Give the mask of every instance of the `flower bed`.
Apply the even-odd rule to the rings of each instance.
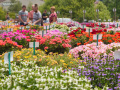
[[[97,47],[96,44],[96,43],[89,44],[76,47],[70,50],[70,52],[75,58],[79,58],[79,57],[83,59],[85,57],[89,57],[95,59],[99,59],[104,56],[108,55],[112,56],[113,55],[113,51],[114,51],[119,48],[120,48],[120,47],[119,43],[113,43],[106,45],[101,42],[100,41]]]
[[[6,40],[5,41],[1,40],[0,41],[0,55],[5,52],[14,50],[18,48],[22,48],[24,46],[20,45],[19,45],[15,42],[11,40],[9,39],[11,38],[6,38]]]

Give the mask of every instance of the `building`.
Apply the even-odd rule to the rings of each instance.
[[[31,3],[34,4],[38,4],[39,6],[43,4],[45,2],[42,0],[17,0],[15,1],[19,1],[23,4],[21,5],[25,5],[28,6],[30,2]],[[7,11],[8,7],[13,3],[10,3],[11,0],[0,0],[0,6],[4,8],[2,9],[6,9]]]

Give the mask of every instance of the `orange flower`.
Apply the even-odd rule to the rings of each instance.
[[[113,42],[111,41],[113,40],[108,40],[109,43]]]
[[[81,45],[81,43],[77,43],[77,46]]]
[[[8,38],[7,36],[6,40],[10,40],[9,36]]]

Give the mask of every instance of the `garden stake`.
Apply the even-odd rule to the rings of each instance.
[[[46,27],[46,34],[47,32],[47,25]]]
[[[44,30],[42,30],[42,38],[44,35]]]
[[[50,23],[49,25],[49,31],[50,29]]]
[[[117,29],[119,25],[118,24],[117,22]]]
[[[9,75],[11,75],[11,67],[10,60],[10,56],[11,52],[8,52],[8,56],[9,64]]]
[[[33,42],[33,55],[35,55],[35,42]]]
[[[89,38],[90,36],[90,27],[89,29]]]
[[[84,24],[83,26],[83,31],[84,29]]]
[[[98,41],[99,35],[97,33],[97,47],[98,45]]]

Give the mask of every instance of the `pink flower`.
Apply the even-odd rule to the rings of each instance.
[[[44,48],[45,50],[49,48],[47,47]]]

